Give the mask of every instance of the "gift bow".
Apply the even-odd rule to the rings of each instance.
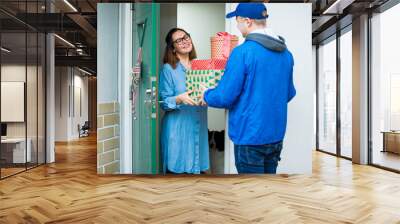
[[[230,45],[232,37],[234,37],[234,35],[232,35],[227,32],[218,32],[216,36],[223,37],[224,40],[223,45],[222,54],[223,52],[223,56],[226,60],[228,58],[230,53],[231,47]]]

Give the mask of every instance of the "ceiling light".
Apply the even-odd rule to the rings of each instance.
[[[87,71],[82,69],[78,67],[78,71],[79,70],[84,73],[90,76],[92,76],[92,74]]]
[[[12,51],[6,48],[2,47],[1,46],[1,51],[3,51],[7,53],[10,53]]]
[[[350,5],[355,0],[337,0],[325,10],[324,11],[322,14],[339,14],[343,13],[343,9]]]
[[[73,48],[75,48],[75,45],[74,45],[70,42],[60,36],[56,34],[54,34],[55,36],[56,37],[65,43]]]
[[[69,0],[64,0],[64,1],[74,12],[78,12],[78,10],[69,2],[67,1]]]

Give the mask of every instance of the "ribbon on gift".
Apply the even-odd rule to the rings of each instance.
[[[231,49],[231,40],[233,36],[227,32],[218,32],[217,35],[218,37],[222,37],[224,41],[223,42],[223,46],[222,53],[224,58],[227,59],[229,57]]]
[[[133,117],[135,120],[136,118],[136,102],[138,95],[138,89],[141,75],[142,69],[142,47],[139,47],[137,54],[137,60],[135,65],[132,70],[131,80],[130,93],[130,97],[129,97],[132,103],[131,106]]]

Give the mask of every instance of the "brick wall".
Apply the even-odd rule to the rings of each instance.
[[[120,148],[119,127],[119,102],[111,102],[109,103],[104,103],[98,104],[97,123],[97,170],[98,174],[115,174],[120,172],[120,153],[119,146]]]

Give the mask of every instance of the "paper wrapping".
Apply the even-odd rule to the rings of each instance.
[[[186,91],[193,91],[191,95],[190,96],[195,102],[199,102],[200,101],[201,91],[201,85],[207,88],[214,88],[217,86],[223,75],[224,71],[223,69],[219,70],[209,69],[211,70],[188,70],[186,73]]]

